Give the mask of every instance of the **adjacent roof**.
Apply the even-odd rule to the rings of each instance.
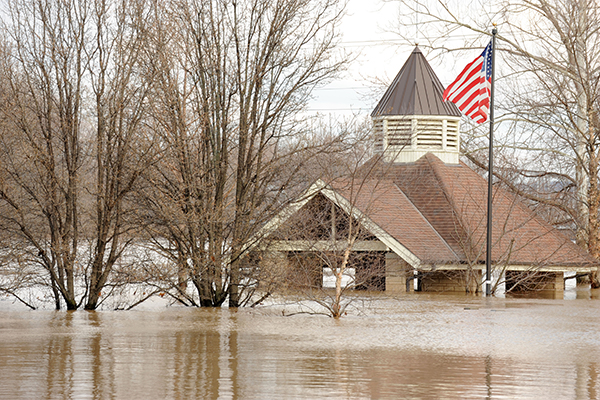
[[[433,70],[417,46],[397,75],[372,113],[372,117],[391,115],[429,115],[452,116],[460,117],[461,113],[453,103],[443,101],[443,94],[444,88]]]

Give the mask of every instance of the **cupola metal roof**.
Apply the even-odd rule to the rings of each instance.
[[[418,47],[416,47],[371,114],[371,117],[398,115],[419,115],[426,116],[430,115],[443,116],[462,116],[460,111],[452,102],[443,102],[443,94],[444,88],[433,70]]]

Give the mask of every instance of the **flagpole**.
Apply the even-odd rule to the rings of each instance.
[[[489,121],[489,157],[488,180],[487,207],[487,221],[486,244],[486,285],[485,292],[486,296],[491,296],[491,266],[492,244],[492,194],[493,172],[493,141],[494,119],[494,96],[495,74],[495,61],[496,39],[497,29],[494,27],[492,31],[492,68],[491,85],[490,98]]]

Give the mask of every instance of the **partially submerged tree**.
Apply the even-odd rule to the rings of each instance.
[[[54,294],[56,309],[60,308],[61,298],[66,304],[67,309],[76,309],[79,305],[79,294],[75,286],[79,270],[76,263],[80,239],[79,180],[82,157],[81,117],[83,105],[82,90],[85,72],[87,5],[83,3],[61,3],[54,7],[48,2],[17,1],[10,4],[11,25],[4,30],[10,39],[12,53],[3,77],[11,95],[10,104],[2,109],[5,124],[3,135],[3,179],[0,194],[3,209],[2,220],[4,229],[13,232],[15,240],[23,240],[32,248],[31,253],[48,274],[50,286]]]
[[[338,180],[332,183],[334,189],[324,184],[319,193],[315,196],[274,234],[266,240],[266,249],[286,250],[287,262],[281,263],[280,268],[287,268],[286,284],[290,289],[300,291],[303,297],[319,303],[334,319],[344,315],[348,306],[352,303],[353,296],[348,296],[349,292],[355,290],[385,290],[385,251],[378,247],[378,239],[364,227],[369,209],[367,199],[376,192],[377,180],[370,180],[363,182],[350,178]],[[328,277],[332,278],[333,287],[324,287],[324,281],[329,281]]]
[[[303,164],[301,153],[310,153],[311,146],[296,136],[303,128],[301,114],[313,88],[334,76],[343,64],[343,59],[337,60],[333,52],[337,37],[336,28],[344,7],[336,0],[301,0],[236,2],[216,0],[207,2],[166,2],[155,5],[146,50],[146,68],[153,78],[153,135],[163,153],[161,159],[145,175],[146,187],[142,200],[147,210],[148,232],[156,249],[178,266],[169,280],[173,296],[186,303],[203,306],[220,306],[228,297],[230,306],[237,307],[247,302],[256,282],[239,264],[246,243],[269,216],[275,214],[285,201],[285,193],[295,181],[295,174]],[[188,293],[185,282],[189,279],[195,287],[196,295]]]
[[[31,0],[19,0],[10,3],[3,29],[7,39],[7,60],[2,66],[2,84],[7,96],[2,108],[2,157],[0,191],[2,226],[28,255],[28,261],[42,267],[44,272],[38,282],[44,282],[52,289],[56,308],[64,301],[68,310],[76,309],[85,301],[85,309],[95,309],[113,267],[129,240],[125,240],[127,212],[126,200],[148,156],[140,122],[144,114],[145,90],[136,69],[141,40],[139,28],[144,12],[140,5],[127,2]],[[89,253],[82,252],[88,239],[91,244]]]
[[[154,158],[154,146],[145,124],[148,117],[147,99],[150,83],[140,77],[139,62],[145,40],[144,31],[146,9],[143,3],[116,2],[112,3],[100,2],[95,5],[94,21],[96,25],[95,34],[95,56],[90,61],[89,71],[92,81],[92,88],[95,100],[95,154],[96,189],[93,193],[95,202],[95,227],[93,237],[94,242],[88,275],[86,309],[96,309],[103,289],[107,283],[114,266],[134,238],[131,231],[135,228],[133,223],[131,197],[140,175]]]
[[[386,248],[369,229],[373,224],[368,215],[377,207],[378,197],[386,192],[378,187],[382,183],[376,174],[371,174],[370,165],[364,165],[370,158],[372,166],[378,157],[372,158],[370,129],[358,129],[353,144],[345,151],[316,159],[319,179],[267,223],[248,244],[249,255],[245,265],[255,264],[258,269],[275,265],[270,269],[277,272],[278,285],[291,293],[298,293],[302,299],[314,302],[324,309],[325,313],[335,318],[342,316],[355,297],[348,294],[355,290],[385,290],[385,270]]]

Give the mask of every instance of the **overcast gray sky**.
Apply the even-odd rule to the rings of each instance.
[[[343,49],[352,53],[356,58],[350,65],[348,70],[338,79],[326,86],[314,91],[314,99],[309,105],[309,114],[319,113],[325,115],[350,115],[354,113],[368,115],[375,106],[381,94],[381,85],[377,85],[375,81],[391,82],[413,50],[415,43],[425,43],[423,37],[424,33],[417,33],[414,27],[403,28],[405,36],[414,38],[414,43],[408,44],[400,39],[398,35],[392,31],[398,17],[398,3],[378,0],[349,0],[347,11],[341,26],[343,37],[341,45]],[[466,64],[480,54],[481,48],[471,52],[458,53],[459,60],[452,55],[445,55],[443,60],[429,55],[428,60],[443,84],[448,85]],[[460,47],[462,38],[458,38],[457,47]],[[422,48],[427,57],[427,48]],[[480,45],[485,47],[485,39]]]
[[[410,47],[400,46],[398,38],[394,33],[384,31],[390,25],[397,14],[397,5],[389,3],[385,4],[377,0],[350,0],[348,4],[347,13],[343,20],[341,28],[343,33],[341,46],[355,57],[348,69],[342,76],[325,87],[314,91],[315,98],[309,106],[310,113],[333,114],[346,114],[357,113],[368,114],[375,105],[373,93],[377,85],[373,84],[374,79],[391,80],[399,70],[410,53]]]

